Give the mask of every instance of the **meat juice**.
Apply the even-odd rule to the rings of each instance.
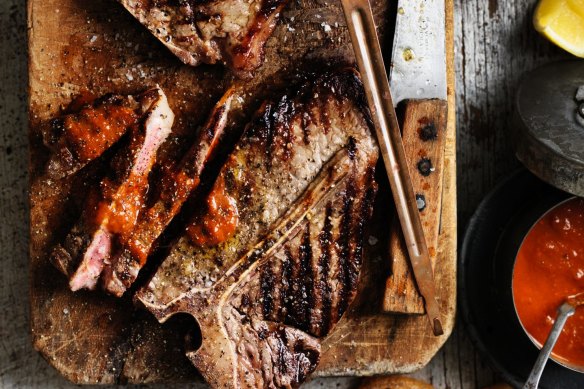
[[[545,342],[557,315],[557,309],[568,297],[584,291],[584,199],[575,198],[562,203],[546,213],[532,228],[523,242],[517,256],[513,276],[513,297],[517,313],[524,328],[536,343],[541,347]],[[584,307],[580,307],[567,321],[552,353],[555,360],[570,365],[584,366]]]

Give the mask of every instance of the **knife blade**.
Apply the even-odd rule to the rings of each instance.
[[[390,71],[390,84],[393,100],[395,106],[405,100],[438,99],[447,100],[446,60],[445,39],[445,0],[399,0],[392,54],[392,65]]]
[[[357,61],[363,80],[364,86],[381,152],[384,162],[408,252],[418,287],[425,301],[426,312],[434,334],[439,336],[443,333],[439,308],[435,295],[433,272],[414,192],[401,138],[401,134],[394,107],[371,8],[368,0],[341,0]]]
[[[429,263],[417,267],[412,261],[412,268],[420,294],[425,298],[426,311],[435,301],[434,292],[424,289],[424,275],[420,275],[420,268],[429,269],[437,252],[442,196],[442,187],[445,135],[448,108],[447,99],[446,30],[446,8],[444,0],[398,0],[398,4],[390,73],[390,87],[392,92],[394,106],[401,105],[405,113],[402,126],[407,160],[417,198],[423,200],[423,205],[420,210],[427,246],[431,247],[432,257]],[[416,311],[415,296],[400,305],[400,300],[392,298],[396,291],[407,291],[417,295],[413,284],[409,275],[410,271],[403,261],[403,251],[398,244],[392,245],[394,261],[392,275],[387,279],[384,310]]]

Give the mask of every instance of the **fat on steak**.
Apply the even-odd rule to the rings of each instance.
[[[323,74],[304,83],[297,92],[264,104],[248,127],[220,173],[211,192],[232,199],[238,218],[235,231],[218,241],[202,242],[187,232],[179,238],[168,256],[147,284],[137,292],[136,298],[162,322],[177,312],[187,312],[198,320],[203,344],[197,349],[186,354],[213,388],[296,388],[317,366],[320,354],[320,344],[346,311],[355,294],[362,260],[364,227],[371,214],[376,187],[374,173],[378,151],[371,127],[360,80],[353,70]]]
[[[225,64],[241,75],[247,74],[260,66],[263,61],[263,50],[266,41],[273,32],[281,11],[288,0],[160,0],[119,0],[121,4],[184,63],[194,66],[204,63],[212,64],[219,63]]]
[[[130,128],[136,124],[140,116],[140,104],[131,96],[125,96],[109,94],[90,103],[80,103],[78,109],[61,117],[50,120],[41,127],[44,143],[52,152],[46,168],[48,177],[59,179],[76,172],[101,155],[121,138]]]
[[[131,235],[136,220],[145,203],[148,186],[148,177],[156,159],[158,149],[170,133],[174,118],[166,97],[161,89],[157,88],[145,92],[138,97],[143,115],[143,122],[132,127],[126,144],[112,160],[112,166],[107,177],[98,186],[93,188],[87,199],[81,218],[68,234],[63,243],[55,247],[50,259],[59,269],[70,277],[69,287],[74,291],[85,288],[94,289],[105,264],[118,240],[125,241]]]
[[[103,288],[112,295],[121,296],[132,284],[136,279],[140,270],[145,264],[148,257],[154,249],[156,241],[165,229],[179,212],[191,193],[200,185],[200,177],[203,171],[215,155],[226,126],[235,90],[229,89],[216,105],[204,126],[200,129],[192,146],[175,169],[166,172],[161,179],[164,185],[156,203],[141,212],[131,235],[112,256],[106,265],[102,277]]]

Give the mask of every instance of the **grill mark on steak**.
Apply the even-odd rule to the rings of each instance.
[[[293,281],[296,277],[294,276],[295,272],[292,255],[289,247],[285,247],[284,252],[284,258],[282,264],[282,279],[281,281],[282,285],[281,292],[282,296],[281,301],[279,314],[278,316],[283,322],[288,323],[288,313],[292,311],[293,297]]]
[[[283,154],[284,160],[289,160],[292,154],[293,150],[291,146],[292,138],[292,133],[290,129],[290,125],[295,114],[293,102],[287,98],[283,98],[278,104],[273,114],[275,117],[275,125],[276,131],[282,135],[278,139],[283,143],[279,146],[284,150]]]
[[[301,119],[303,136],[303,140],[306,145],[308,145],[310,141],[309,142],[310,132],[308,126],[310,123],[310,117],[307,113],[303,114]]]
[[[262,311],[264,317],[268,317],[271,315],[273,308],[273,296],[274,278],[275,276],[272,272],[270,267],[264,266],[261,272],[261,291]]]
[[[319,258],[318,265],[321,271],[319,283],[319,287],[322,293],[322,306],[321,329],[324,333],[328,332],[330,325],[331,294],[331,289],[329,285],[330,269],[332,243],[332,207],[330,203],[326,206],[325,216],[325,220],[323,228],[319,235],[319,242],[321,249],[321,255]]]
[[[151,89],[140,96],[141,109],[144,113],[143,123],[132,128],[127,147],[122,148],[117,156],[112,161],[112,168],[109,176],[102,181],[99,189],[95,188],[91,191],[80,219],[67,236],[63,244],[56,247],[51,256],[51,261],[57,264],[58,269],[66,271],[70,279],[70,288],[74,291],[84,288],[93,289],[102,271],[104,264],[109,258],[114,246],[127,239],[133,228],[138,214],[145,204],[148,187],[148,176],[155,161],[158,149],[170,133],[174,116],[168,105],[166,97],[160,89]]]
[[[300,258],[296,262],[299,270],[295,285],[295,292],[293,301],[292,312],[290,313],[291,325],[300,329],[306,332],[311,328],[310,324],[311,318],[311,308],[313,305],[313,289],[314,285],[311,266],[312,252],[310,237],[310,224],[307,223],[299,248],[298,257]]]
[[[167,1],[132,0],[118,0],[124,7],[174,54],[184,63],[194,66],[204,63],[212,64],[221,63],[228,65],[238,75],[247,76],[262,64],[264,56],[264,46],[266,41],[273,32],[282,10],[289,0],[257,0],[243,1],[239,0]]]
[[[340,226],[339,246],[340,250],[339,257],[339,263],[338,282],[341,287],[339,295],[339,301],[337,307],[337,317],[340,317],[345,310],[349,302],[349,294],[351,286],[351,276],[349,267],[347,265],[347,259],[351,255],[350,239],[351,217],[352,215],[355,192],[355,188],[351,182],[347,187],[343,194],[343,215]]]
[[[266,165],[268,170],[270,169],[273,161],[272,154],[275,150],[281,151],[280,157],[285,160],[290,159],[294,150],[291,148],[293,135],[290,126],[295,119],[296,114],[295,109],[294,102],[290,100],[288,96],[283,96],[280,100],[274,103],[265,103],[262,108],[262,114],[257,116],[251,127],[254,131],[254,135],[258,136],[263,143],[262,145],[265,150],[266,156]]]
[[[234,89],[229,89],[216,105],[211,113],[209,118],[199,133],[192,146],[182,159],[177,169],[167,172],[161,179],[164,184],[158,200],[149,208],[142,212],[133,231],[131,239],[127,240],[115,254],[103,273],[102,282],[104,289],[111,294],[121,296],[132,284],[136,279],[140,270],[145,264],[148,257],[154,250],[155,242],[178,213],[191,194],[199,185],[202,172],[213,158],[215,154],[226,127],[234,94]]]
[[[371,173],[378,156],[366,109],[361,105],[363,94],[355,72],[347,71],[323,75],[302,85],[296,94],[265,104],[248,127],[221,172],[228,194],[236,200],[240,213],[240,222],[234,235],[215,247],[202,248],[192,245],[186,236],[180,237],[149,283],[137,292],[136,298],[162,322],[177,312],[186,312],[197,318],[204,340],[199,350],[186,354],[213,388],[297,387],[316,367],[320,353],[320,342],[334,327],[354,296],[362,252],[359,248],[364,235],[360,222],[370,218],[372,204],[365,198],[377,188]],[[292,105],[288,134],[275,129],[278,117],[266,115],[267,107],[277,107],[285,104]],[[330,240],[340,242],[338,236],[345,237],[347,250],[336,249],[336,245],[322,244],[327,237],[326,229],[330,229]],[[328,318],[326,324],[310,321],[312,317]],[[326,129],[321,116],[330,118],[330,128]],[[346,90],[361,92],[345,95]],[[326,288],[320,284],[322,280],[328,281]],[[288,156],[284,148],[293,148]],[[302,119],[306,113],[311,121]],[[309,122],[307,131],[302,127]]]
[[[259,121],[252,127],[260,129],[259,133],[260,139],[263,139],[266,156],[267,169],[270,170],[272,162],[272,152],[274,148],[274,139],[276,135],[273,120],[273,104],[266,104],[263,111],[263,115],[259,116]]]

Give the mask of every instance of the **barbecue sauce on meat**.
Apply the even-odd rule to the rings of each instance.
[[[134,228],[139,213],[143,206],[144,188],[148,186],[147,176],[136,176],[132,175],[119,189],[114,195],[112,199],[101,202],[98,206],[96,214],[96,225],[100,225],[107,220],[107,228],[110,233],[119,234],[122,241],[128,240]]]
[[[132,254],[139,262],[142,267],[146,262],[151,250],[151,243],[154,242],[169,222],[169,216],[172,217],[177,214],[193,189],[198,186],[200,179],[197,177],[192,177],[183,171],[177,173],[163,177],[163,190],[160,196],[166,207],[165,214],[161,216],[161,211],[156,208],[152,208],[146,211],[143,219],[149,221],[135,232],[136,239],[129,238],[126,242],[127,246]]]
[[[235,199],[226,193],[224,179],[220,177],[209,194],[206,200],[206,212],[196,217],[192,223],[187,227],[187,232],[190,239],[196,245],[207,247],[217,245],[225,241],[235,233],[239,220],[239,213]]]
[[[133,109],[115,104],[105,104],[94,107],[86,107],[76,114],[68,115],[63,119],[63,136],[71,149],[80,161],[84,162],[92,160],[98,157],[114,143],[118,141],[126,131],[128,127],[136,124],[139,117]]]

